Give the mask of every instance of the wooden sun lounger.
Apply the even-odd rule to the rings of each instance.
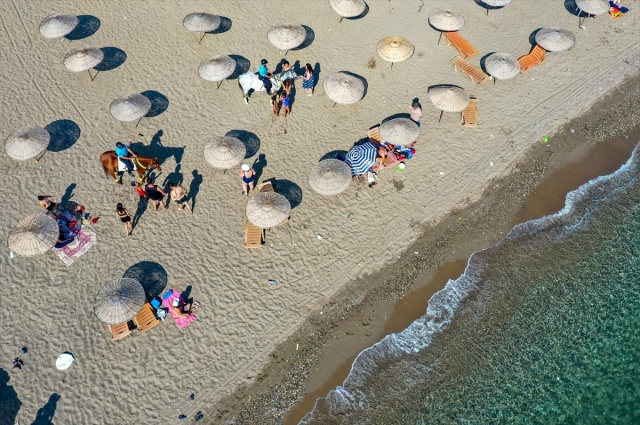
[[[379,126],[376,127],[371,129],[370,129],[367,134],[370,142],[376,144],[382,143],[384,141],[383,140],[379,133]]]
[[[135,316],[134,321],[141,332],[145,332],[151,329],[157,325],[159,321],[156,317],[154,312],[150,305],[147,301],[143,306],[142,310]]]
[[[476,128],[478,125],[478,118],[477,103],[479,102],[475,97],[471,96],[469,105],[461,112],[462,118],[462,124],[466,127],[471,127]]]
[[[450,60],[454,67],[454,69],[459,71],[463,74],[469,77],[474,84],[483,84],[490,80],[490,76],[482,71],[483,70],[471,64],[459,55]]]
[[[477,55],[478,51],[465,39],[460,35],[458,31],[451,32],[444,32],[445,37],[447,38],[448,44],[453,46],[458,50],[460,55],[466,58]]]
[[[129,328],[128,322],[127,322],[115,325],[109,325],[109,328],[112,334],[112,341],[115,341],[123,338],[129,335],[130,335],[131,331]]]
[[[537,65],[541,65],[546,59],[545,54],[546,50],[536,44],[533,50],[528,54],[520,57],[518,60],[521,66],[521,73],[525,73],[532,67]]]
[[[247,221],[245,228],[245,248],[261,248],[265,240],[265,230],[254,225]]]
[[[267,181],[257,185],[258,192],[272,192],[276,191],[274,189],[271,181]]]

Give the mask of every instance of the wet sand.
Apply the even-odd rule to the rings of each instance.
[[[396,264],[388,267],[380,274],[357,282],[345,293],[339,295],[274,354],[275,361],[261,375],[261,382],[236,394],[234,402],[238,409],[235,414],[222,416],[233,418],[233,423],[248,424],[262,413],[270,411],[274,419],[282,418],[284,425],[296,425],[313,407],[316,399],[325,395],[345,379],[357,354],[388,334],[402,330],[425,312],[429,298],[449,281],[463,273],[468,257],[474,252],[491,246],[503,237],[515,224],[553,213],[563,208],[566,194],[592,179],[613,172],[626,162],[640,138],[640,113],[631,107],[640,100],[640,75],[628,79],[616,90],[596,103],[588,112],[567,124],[552,137],[548,143],[534,146],[512,175],[495,182],[479,202],[454,213],[433,229],[425,229],[425,233]],[[298,398],[292,394],[304,394]]]

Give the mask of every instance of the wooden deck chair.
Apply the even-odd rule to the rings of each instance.
[[[546,50],[536,44],[532,51],[528,54],[520,57],[518,60],[521,66],[521,73],[525,73],[532,67],[537,65],[541,65],[546,59],[545,54]]]
[[[156,317],[155,313],[148,302],[145,302],[140,312],[135,316],[134,321],[139,329],[143,333],[151,329],[157,325],[159,321]]]
[[[471,127],[476,128],[478,125],[478,118],[477,103],[479,102],[474,96],[470,96],[470,102],[468,106],[461,112],[462,118],[462,124],[466,127]]]
[[[383,140],[379,133],[379,126],[376,127],[371,129],[370,129],[367,134],[370,142],[376,144],[382,143],[384,141]]]
[[[478,51],[465,39],[460,35],[458,31],[451,32],[444,32],[444,34],[447,39],[448,44],[454,47],[458,50],[460,55],[466,58],[477,55]]]
[[[259,192],[273,192],[275,191],[273,187],[273,185],[271,181],[267,181],[257,185],[257,188]]]
[[[112,336],[112,341],[115,341],[123,338],[129,335],[130,335],[131,331],[129,328],[129,326],[128,322],[127,322],[115,325],[109,325],[109,328],[111,332]]]
[[[251,223],[247,221],[245,228],[245,248],[261,248],[265,240],[265,230],[256,226]]]
[[[460,71],[463,74],[470,78],[471,82],[475,84],[483,84],[490,80],[490,76],[484,72],[479,68],[471,64],[459,55],[450,60],[454,66],[454,70]]]

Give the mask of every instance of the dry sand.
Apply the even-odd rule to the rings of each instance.
[[[640,54],[637,12],[616,21],[604,16],[586,21],[586,31],[577,30],[577,19],[557,1],[519,2],[489,14],[472,2],[431,1],[417,13],[423,1],[370,1],[366,17],[338,24],[338,18],[326,2],[297,1],[221,2],[211,5],[200,2],[28,2],[4,1],[0,7],[3,34],[0,97],[2,135],[26,125],[47,125],[62,118],[75,122],[82,134],[69,149],[48,153],[39,164],[15,162],[2,154],[0,164],[6,178],[1,224],[4,237],[20,218],[37,210],[35,196],[48,193],[58,198],[75,183],[73,199],[103,218],[93,227],[99,243],[69,268],[51,253],[39,257],[10,259],[8,248],[0,258],[3,343],[0,352],[5,370],[24,344],[29,347],[25,370],[9,379],[22,405],[15,419],[30,422],[54,392],[60,395],[53,420],[64,424],[113,423],[175,423],[179,413],[213,412],[217,402],[240,386],[253,381],[275,347],[295,331],[307,316],[353,279],[374,273],[395,258],[418,236],[421,225],[437,223],[450,211],[476,200],[493,179],[508,174],[531,146],[580,113],[639,66]],[[369,127],[396,113],[407,112],[412,97],[420,97],[425,113],[417,154],[404,171],[386,170],[374,190],[356,182],[341,196],[326,199],[312,192],[306,181],[309,168],[328,151],[348,149]],[[283,55],[266,40],[268,27],[287,21],[310,26],[316,37],[308,47],[288,53],[287,60],[321,66],[316,96],[309,98],[299,88],[288,120],[272,118],[266,95],[257,92],[246,106],[234,81],[225,82],[219,90],[197,76],[197,65],[212,54],[234,54],[248,59],[254,71],[263,56],[274,66]],[[203,304],[196,322],[181,332],[168,320],[143,336],[138,333],[114,344],[107,337],[107,327],[94,317],[91,304],[99,288],[140,262],[155,262],[160,278],[166,272],[167,288],[192,286],[191,294]],[[260,180],[275,177],[296,204],[289,225],[269,231],[265,248],[249,251],[243,247],[244,205],[236,169],[224,174],[208,166],[201,153],[208,138],[233,130],[252,132],[260,143],[251,160],[265,154],[266,163]],[[438,34],[426,24],[429,10],[449,4],[465,15],[466,24],[461,32],[481,53],[469,61],[477,65],[481,57],[493,51],[505,51],[517,57],[530,51],[529,35],[539,27],[558,26],[573,30],[578,41],[572,51],[550,54],[544,65],[510,81],[474,87],[448,63],[457,51],[444,45],[436,46]],[[160,183],[170,174],[197,191],[194,217],[171,208],[166,212],[146,211],[132,237],[126,239],[113,211],[118,201],[135,211],[135,192],[103,178],[97,158],[118,140],[138,140],[148,145],[153,140],[163,168]],[[446,114],[441,123],[426,94],[427,86],[445,83],[461,85],[479,98],[480,128],[460,127],[458,114]],[[127,53],[126,61],[116,69],[99,73],[95,81],[66,71],[61,63],[65,52],[80,46],[115,47]],[[125,93],[155,90],[168,98],[168,110],[135,126],[113,120],[107,109],[112,99]],[[80,41],[46,40],[37,31],[43,17],[58,12],[96,16],[102,25],[94,35]],[[345,69],[366,78],[369,90],[360,104],[333,107],[320,85],[328,74]],[[201,44],[180,24],[185,14],[202,10],[227,17],[233,23],[227,32],[207,36]],[[377,40],[389,35],[404,35],[416,45],[415,56],[391,69],[374,53]],[[69,350],[78,358],[66,373],[53,367],[58,353]]]

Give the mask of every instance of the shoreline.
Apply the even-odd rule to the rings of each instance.
[[[260,419],[265,423],[297,424],[313,407],[316,399],[342,383],[350,371],[352,362],[359,353],[388,334],[400,331],[425,313],[429,298],[449,281],[463,274],[470,254],[495,244],[516,224],[556,212],[563,207],[566,194],[592,179],[615,171],[625,162],[640,139],[640,113],[633,114],[632,105],[640,99],[640,73],[624,79],[617,88],[600,99],[586,112],[563,126],[551,137],[549,143],[533,146],[515,166],[513,172],[493,183],[477,202],[461,210],[454,211],[434,227],[425,226],[422,236],[393,264],[387,267],[378,275],[361,279],[348,285],[273,353],[271,362],[258,377],[256,383],[233,394],[218,406],[215,423],[244,424]],[[624,118],[620,121],[620,111],[629,111]],[[266,422],[267,417],[275,422]]]

